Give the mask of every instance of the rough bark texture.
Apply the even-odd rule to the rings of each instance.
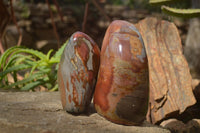
[[[170,133],[170,131],[166,129],[146,123],[144,123],[141,127],[135,126],[125,126],[114,124],[106,120],[91,110],[87,114],[78,116],[74,116],[66,113],[62,108],[59,92],[45,92],[41,93],[33,92],[11,92],[13,93],[5,92],[0,92],[0,132],[3,133],[95,133],[132,133]]]
[[[154,18],[147,18],[139,22],[138,26],[139,30],[142,35],[146,49],[148,60],[149,71],[150,87],[149,112],[147,116],[147,120],[153,123],[158,123],[165,119],[169,117],[173,117],[184,112],[186,108],[196,103],[192,90],[192,79],[190,74],[188,65],[182,53],[182,46],[178,31],[175,25],[172,23],[165,21],[158,20]]]

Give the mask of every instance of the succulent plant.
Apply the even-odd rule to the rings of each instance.
[[[67,43],[67,41],[52,57],[51,55],[53,51],[54,50],[50,50],[47,54],[45,54],[39,51],[19,46],[12,47],[7,50],[1,55],[0,60],[0,88],[7,89],[17,89],[17,88],[24,91],[27,90],[35,90],[33,89],[39,86],[42,86],[49,89],[49,90],[53,91],[58,89],[58,86],[56,81],[57,79],[57,75],[58,63],[60,62],[60,58],[63,51]]]
[[[161,5],[161,8],[163,12],[167,14],[172,16],[186,18],[190,18],[199,17],[200,15],[200,9],[182,9],[171,7],[164,5],[163,4],[179,3],[178,2],[177,0],[149,0],[149,3],[153,5]]]

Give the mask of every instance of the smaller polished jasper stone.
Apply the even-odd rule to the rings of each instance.
[[[148,90],[149,86],[148,81],[148,64],[145,49],[142,38],[139,32],[134,25],[128,22],[120,20],[116,20],[110,24],[106,32],[103,42],[101,52],[101,61],[99,71],[99,73],[94,95],[94,104],[97,112],[102,116],[111,121],[115,123],[127,125],[138,125],[142,123],[145,118],[148,106]]]
[[[59,89],[61,96],[62,105],[64,109],[68,112],[77,114],[85,111],[91,102],[92,97],[95,87],[98,72],[100,60],[100,51],[96,43],[87,35],[81,32],[75,32],[71,37],[68,42],[61,57],[61,60],[59,65],[58,74],[58,81]]]

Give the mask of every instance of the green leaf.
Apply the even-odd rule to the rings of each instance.
[[[50,92],[55,91],[59,90],[58,89],[58,84],[56,84],[50,91],[49,89]]]
[[[49,50],[46,56],[46,60],[49,61],[51,53],[53,52],[53,49]]]
[[[15,60],[19,59],[17,58],[21,59],[19,58],[24,58],[24,55],[18,54],[15,55],[11,58],[10,58],[6,64],[6,66],[2,69],[5,70],[9,67],[13,65]],[[27,59],[31,58],[31,56],[26,56]]]
[[[17,82],[17,72],[15,71],[14,70],[13,75],[14,82]]]
[[[55,58],[59,58],[59,60],[65,48],[68,43],[68,39],[62,46],[55,54],[53,57]]]
[[[59,63],[60,62],[60,58],[56,58],[52,57],[49,61],[50,65],[51,64]]]
[[[39,67],[38,68],[39,71],[47,74],[47,73],[51,72],[51,67],[41,66]]]
[[[162,6],[161,8],[164,13],[174,16],[178,17],[187,18],[199,17],[200,15],[200,9],[179,9],[173,8],[166,6]]]
[[[13,47],[12,47],[8,49],[1,55],[0,62],[0,69],[2,67],[3,69],[6,63],[6,61],[10,54],[15,51],[19,49],[21,47],[15,46]]]
[[[11,84],[3,88],[7,89],[10,88],[11,88],[11,87],[20,85],[25,84],[31,81],[41,79],[41,77],[45,74],[43,73],[36,73],[32,75],[27,78],[24,79]]]
[[[31,70],[30,73],[31,75],[33,73],[38,66],[38,63],[37,63],[33,65]]]
[[[6,66],[6,60],[9,58],[7,57],[14,58],[13,56],[14,56],[20,53],[20,54],[24,53],[31,54],[33,56],[37,57],[42,60],[46,60],[46,55],[41,52],[40,52],[36,50],[25,48],[20,47],[17,46],[13,47],[12,47],[4,52],[5,53],[1,56],[0,61],[0,67],[4,68],[5,64]],[[18,59],[18,62],[21,62],[25,59],[27,58],[25,56],[28,56],[26,55],[25,54],[23,59],[21,57],[19,61]]]
[[[15,61],[14,65],[18,65],[25,62],[27,60],[32,60],[30,61],[34,62],[34,58],[29,58],[32,56],[24,55],[23,56],[19,58]],[[12,55],[11,59],[13,57]],[[9,60],[10,60],[10,59],[9,58]]]
[[[152,4],[158,4],[156,5],[160,4],[158,5],[165,4],[170,2],[174,2],[178,0],[149,0],[149,3]]]
[[[56,72],[57,70],[58,72],[59,64],[56,64],[55,68]]]
[[[39,63],[39,61],[32,60],[26,59],[26,61],[25,59],[23,63],[26,64],[33,66]]]
[[[56,78],[56,70],[52,70],[53,67],[54,68],[54,64],[57,65],[60,61],[61,56],[67,44],[67,41],[51,58],[51,54],[53,50],[50,50],[46,55],[36,50],[20,47],[13,47],[5,51],[5,52],[0,58],[0,67],[4,69],[3,70],[0,74],[0,80],[4,85],[1,87],[5,88],[21,87],[21,90],[28,90],[32,89],[37,86],[42,84],[51,88],[52,88],[53,85],[54,87],[53,90],[57,90],[57,87],[55,86]],[[29,74],[29,71],[27,77],[22,80],[18,81],[17,78],[17,72],[24,69],[27,69],[31,71]],[[15,82],[13,83],[9,83],[6,75],[9,73],[14,76]],[[37,73],[34,72],[37,71]]]
[[[62,46],[55,54],[49,61],[50,65],[51,64],[59,63],[60,62],[61,56],[67,44],[68,44],[68,39]]]
[[[4,71],[2,72],[0,72],[0,76],[1,78],[5,76],[5,75],[14,71],[17,71],[29,68],[31,68],[31,66],[26,64],[21,64],[16,66],[10,67]]]
[[[46,59],[46,55],[41,52],[40,52],[36,50],[26,48],[22,49],[23,48],[19,49],[12,54],[25,53],[30,54],[35,56],[42,60],[45,60]]]
[[[44,81],[40,80],[36,80],[38,81],[34,81],[30,83],[29,83],[20,89],[21,90],[25,91],[26,90],[30,90],[40,85],[44,84]]]

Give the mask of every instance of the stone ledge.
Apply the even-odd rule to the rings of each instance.
[[[170,133],[170,131],[161,127],[152,125],[148,123],[144,122],[142,126],[128,126],[118,125],[110,122],[106,120],[93,111],[92,111],[87,114],[78,116],[74,116],[63,111],[61,105],[59,92],[0,92],[0,133],[21,133],[25,132],[34,133],[36,132],[43,133],[91,133],[95,132],[99,133],[103,133],[107,132],[112,133],[128,133],[132,132],[137,133]]]

